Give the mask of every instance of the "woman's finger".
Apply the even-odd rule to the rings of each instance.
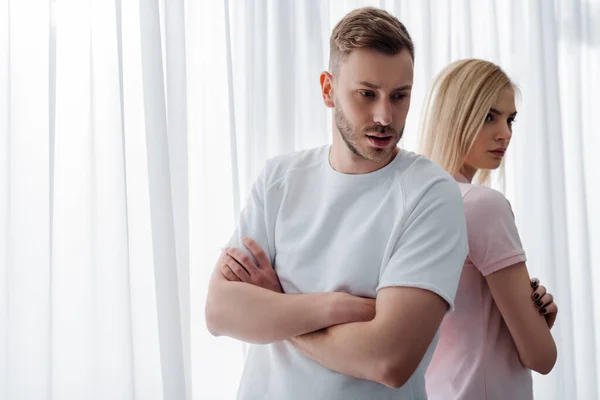
[[[556,304],[556,303],[553,302],[545,306],[540,309],[540,313],[547,315],[548,314],[555,314],[558,312],[558,308]]]
[[[542,285],[543,291],[542,289],[538,294],[539,294],[537,301],[534,296],[534,302],[536,307],[539,308],[543,306],[544,304],[548,304],[549,303],[545,301],[545,297],[547,294],[545,288],[544,289]]]
[[[548,293],[547,293],[541,297],[536,304],[539,307],[545,307],[553,302],[553,298],[552,294]],[[538,303],[541,303],[539,306]]]
[[[535,278],[531,278],[530,281],[531,287],[535,289],[539,286],[539,279],[534,277]]]
[[[534,301],[538,301],[545,293],[546,295],[546,289],[543,285],[539,285],[534,291],[532,294],[532,297]]]

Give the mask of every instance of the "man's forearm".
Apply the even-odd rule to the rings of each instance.
[[[378,343],[371,341],[374,336],[370,334],[374,327],[374,321],[366,322],[350,323],[336,326],[290,339],[290,342],[304,354],[316,362],[335,371],[358,378],[379,382],[382,368],[380,361],[382,358],[379,353]]]
[[[289,340],[293,345],[305,355],[323,366],[337,372],[358,378],[380,383],[390,387],[401,387],[414,371],[409,370],[403,371],[403,365],[409,365],[402,360],[405,354],[402,348],[392,345],[392,342],[381,335],[381,326],[374,320],[367,322],[349,323],[332,327],[293,338]]]
[[[219,281],[210,286],[206,307],[206,320],[208,329],[215,335],[225,335],[245,342],[263,344],[283,340],[327,327],[336,324],[348,322],[348,315],[343,306],[344,301],[343,296],[350,296],[340,293],[286,294],[278,293],[249,284],[238,282]]]

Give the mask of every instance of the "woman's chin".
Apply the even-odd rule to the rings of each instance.
[[[502,159],[498,158],[495,158],[491,160],[486,160],[486,162],[481,166],[478,168],[483,169],[494,170],[499,168],[500,167],[502,163]]]

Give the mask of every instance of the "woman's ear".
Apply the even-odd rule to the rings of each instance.
[[[325,105],[330,108],[335,108],[333,93],[333,76],[329,72],[325,71],[320,74],[320,81],[322,93],[323,100]]]

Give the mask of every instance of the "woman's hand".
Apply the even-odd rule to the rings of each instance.
[[[548,293],[545,287],[540,284],[538,278],[531,278],[531,287],[533,288],[532,299],[536,308],[538,308],[539,312],[544,315],[548,326],[551,330],[556,320],[558,311],[558,307],[554,301],[552,294]]]

